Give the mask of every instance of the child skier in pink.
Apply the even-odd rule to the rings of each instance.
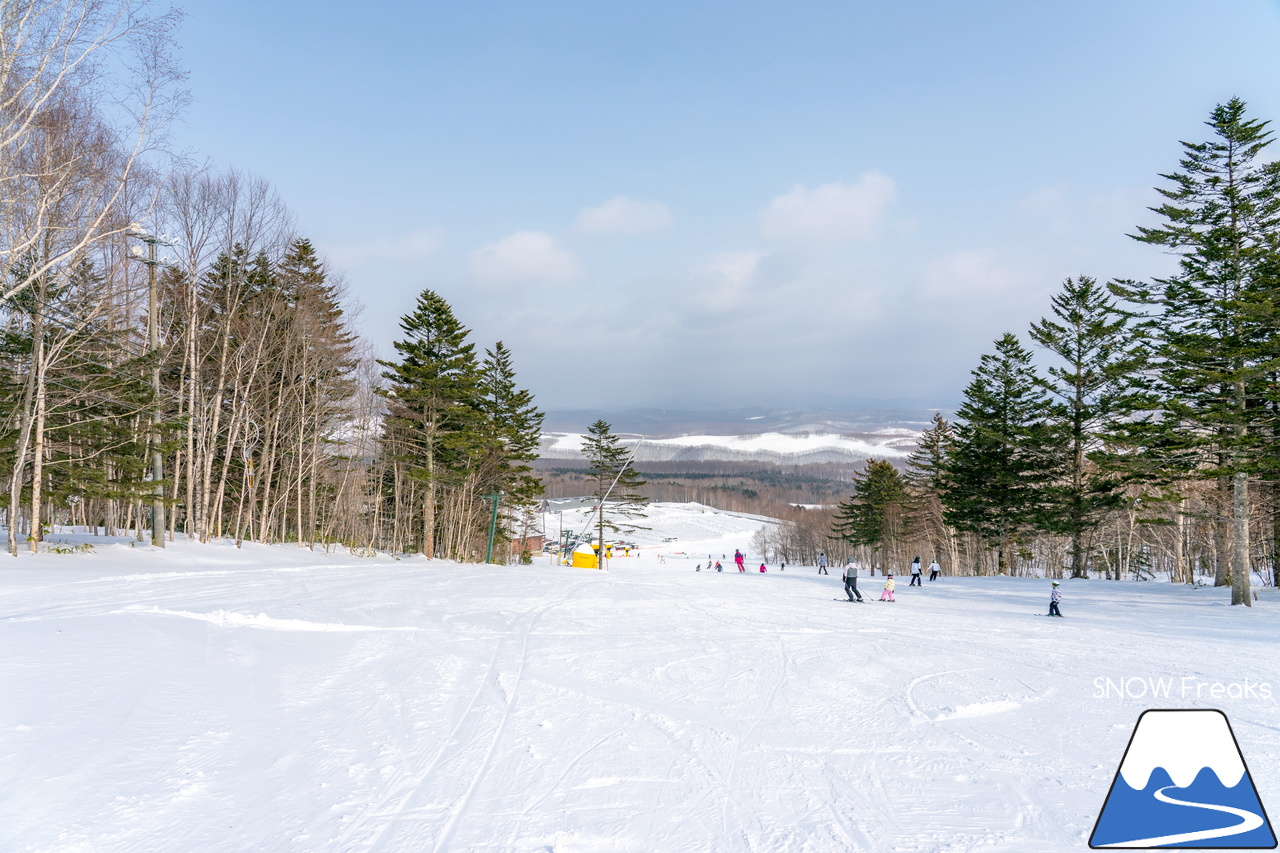
[[[759,568],[759,572],[764,573],[767,571],[766,564],[762,563]]]
[[[895,601],[894,595],[895,583],[894,579],[892,575],[888,575],[884,587],[880,600],[883,601],[887,600],[891,602]]]
[[[735,557],[734,559],[737,565],[739,572],[745,572],[744,556],[739,550],[735,549]]]

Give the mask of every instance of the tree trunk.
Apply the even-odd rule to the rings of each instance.
[[[1215,565],[1215,587],[1228,586],[1231,582],[1232,544],[1230,540],[1230,525],[1224,521],[1219,520],[1214,523]]]
[[[26,461],[34,420],[35,375],[36,371],[32,368],[24,390],[20,430],[11,473],[7,532],[8,536],[8,551],[14,557],[18,556],[17,531],[21,509],[20,502],[22,488],[25,478]],[[40,332],[40,319],[38,315],[33,318],[33,332]]]
[[[42,488],[46,402],[46,392],[43,366],[37,366],[37,380],[35,414],[33,430],[31,511],[32,529],[29,538],[29,548],[31,553],[38,553],[39,544],[43,537],[42,520]]]
[[[1232,604],[1251,606],[1250,532],[1249,474],[1238,470],[1233,476],[1233,504],[1232,527],[1233,552],[1232,567]]]

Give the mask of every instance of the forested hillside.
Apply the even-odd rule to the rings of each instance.
[[[108,535],[127,532],[160,545],[176,536],[388,548],[470,559],[486,544],[492,500],[503,500],[500,542],[539,487],[526,468],[537,445],[541,414],[516,383],[513,356],[499,341],[480,355],[445,300],[427,289],[404,319],[396,358],[377,363],[355,329],[341,272],[328,265],[267,179],[201,165],[170,149],[164,132],[186,99],[171,37],[179,13],[156,13],[142,0],[69,3],[5,2],[0,13],[0,294],[0,461],[9,485],[4,508],[10,554],[37,549],[50,526],[71,523]]]

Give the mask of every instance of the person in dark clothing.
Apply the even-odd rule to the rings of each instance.
[[[825,552],[820,552],[818,559],[818,574],[827,575],[827,560]]]
[[[922,586],[922,574],[920,557],[916,556],[911,564],[910,569],[911,580],[908,586]]]
[[[849,598],[850,603],[855,601],[862,604],[863,599],[857,587],[857,571],[851,559],[846,566],[843,577],[845,591]]]
[[[929,580],[932,582],[936,580],[940,572],[940,565],[935,557],[931,562],[929,569],[931,573]]]
[[[1048,616],[1063,617],[1059,610],[1059,603],[1061,599],[1060,583],[1054,580],[1052,586],[1050,606]]]

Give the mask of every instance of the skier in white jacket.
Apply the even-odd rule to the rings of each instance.
[[[1051,598],[1049,612],[1047,615],[1052,616],[1063,617],[1059,610],[1059,603],[1062,597],[1059,582],[1055,581],[1052,584]]]

